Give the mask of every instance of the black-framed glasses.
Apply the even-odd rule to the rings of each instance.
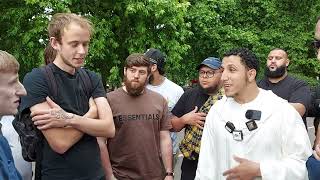
[[[314,48],[318,50],[320,47],[320,40],[316,39],[315,39],[312,43],[314,47]]]
[[[200,70],[199,72],[199,76],[203,78],[208,77],[206,78],[211,78],[216,74],[214,73],[218,73],[219,72],[211,71],[204,71]]]

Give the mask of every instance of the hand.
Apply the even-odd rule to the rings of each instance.
[[[227,180],[239,179],[240,180],[252,180],[256,177],[257,177],[261,176],[260,167],[259,163],[254,162],[243,158],[241,158],[234,156],[234,160],[240,163],[239,164],[239,165],[233,168],[228,170],[223,173],[223,176],[227,176],[226,179]]]
[[[40,110],[32,112],[31,115],[31,116],[35,126],[36,125],[38,129],[43,130],[51,128],[59,128],[67,126],[68,123],[67,120],[73,118],[74,115],[70,113],[65,112],[60,106],[55,103],[48,97],[47,96],[46,101],[50,107],[50,109],[44,110]]]
[[[166,180],[173,180],[175,178],[172,176],[167,176],[163,179]]]
[[[183,119],[184,123],[185,124],[197,126],[198,128],[203,129],[204,123],[206,117],[206,113],[198,112],[197,113],[198,108],[199,107],[195,106],[194,110],[193,110],[186,114],[181,117]]]
[[[320,144],[319,144],[315,145],[315,147],[313,153],[313,154],[315,158],[316,159],[320,161]]]

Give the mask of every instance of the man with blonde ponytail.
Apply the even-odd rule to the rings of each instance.
[[[40,130],[44,137],[42,151],[41,166],[41,174],[40,176],[42,180],[72,180],[76,179],[89,180],[101,180],[106,178],[101,164],[99,147],[96,137],[113,137],[115,130],[110,107],[105,97],[105,93],[101,79],[96,73],[82,68],[85,58],[88,53],[89,45],[92,33],[92,26],[90,21],[83,17],[70,13],[59,13],[54,15],[48,27],[50,45],[54,50],[56,54],[54,57],[53,62],[47,65],[46,71],[51,71],[54,77],[48,80],[41,68],[36,68],[26,75],[23,82],[26,88],[28,95],[21,100],[20,112],[31,112],[32,120],[35,126]],[[56,84],[56,88],[50,86],[54,80]],[[86,84],[88,81],[91,86],[87,88]],[[81,77],[87,77],[87,82]],[[91,96],[93,100],[89,102]]]

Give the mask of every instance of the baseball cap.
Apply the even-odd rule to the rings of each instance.
[[[162,69],[163,71],[165,64],[166,58],[164,54],[158,49],[151,48],[147,50],[144,55],[150,59],[150,62],[157,65],[158,69]]]
[[[197,70],[199,70],[203,65],[207,66],[212,69],[217,69],[221,68],[221,62],[219,58],[213,57],[209,57],[205,59],[201,64],[197,66]]]

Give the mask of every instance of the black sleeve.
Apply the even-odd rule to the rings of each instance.
[[[185,110],[186,102],[188,98],[188,93],[189,95],[188,91],[184,92],[183,94],[175,105],[171,112],[174,116],[180,117],[187,113],[186,111],[185,113]]]
[[[300,103],[304,105],[307,111],[311,104],[311,91],[309,86],[304,81],[298,80],[295,85],[293,90],[293,94],[288,101],[292,103]]]
[[[309,109],[308,112],[307,116],[312,117],[320,117],[320,86],[317,86],[316,88],[311,91],[311,104]]]
[[[29,108],[37,104],[44,102],[46,97],[49,95],[49,91],[47,81],[46,83],[45,77],[41,70],[37,68],[31,71],[31,72],[26,74],[23,81],[23,84],[27,92],[26,96],[21,97],[21,103],[19,109],[21,113],[24,109],[25,109]]]
[[[106,97],[106,93],[104,88],[103,85],[101,78],[99,75],[91,71],[87,70],[92,83],[93,90],[92,91],[92,97],[95,98],[102,97]]]

